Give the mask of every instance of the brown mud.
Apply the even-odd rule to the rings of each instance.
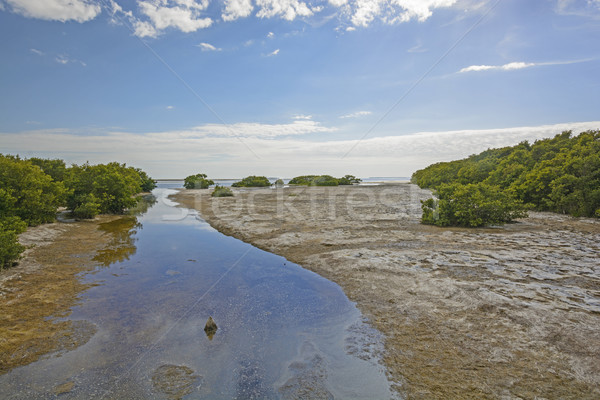
[[[110,228],[124,217],[102,216],[93,221],[70,223],[53,223],[30,228],[19,237],[20,242],[28,247],[18,265],[12,268],[0,271],[0,375],[13,368],[31,363],[48,354],[57,355],[86,343],[95,332],[95,326],[84,321],[70,321],[63,319],[70,314],[71,308],[78,303],[80,294],[92,285],[81,281],[81,274],[91,270],[106,262],[107,256],[122,257],[124,252],[122,241]],[[70,383],[55,389],[62,393],[70,390]],[[112,253],[103,255],[102,251]]]
[[[517,398],[600,399],[600,221],[536,212],[517,223],[483,229],[439,228],[420,224],[420,199],[430,198],[430,193],[409,184],[392,185],[322,188],[234,189],[234,198],[210,198],[210,190],[182,190],[173,198],[185,207],[197,209],[205,220],[220,231],[282,256],[339,284],[376,328],[385,335],[385,362],[398,390],[409,399],[510,399]]]

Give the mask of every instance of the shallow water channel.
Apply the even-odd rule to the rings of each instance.
[[[84,293],[81,302],[68,318],[94,334],[87,343],[71,351],[55,354],[0,376],[0,397],[5,399],[38,398],[85,399],[89,398],[124,399],[144,398],[275,399],[388,399],[394,397],[379,357],[382,350],[381,335],[364,322],[359,312],[337,285],[282,258],[215,231],[192,210],[177,208],[167,197],[178,183],[162,183],[154,192],[156,200],[145,213],[104,224],[100,228],[116,235],[113,245],[97,254],[98,269],[82,278],[98,284]],[[219,328],[211,339],[204,333],[204,326],[211,315]]]

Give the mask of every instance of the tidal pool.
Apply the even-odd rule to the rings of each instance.
[[[49,355],[43,359],[0,376],[0,397],[5,399],[40,398],[89,399],[185,398],[230,399],[384,399],[395,398],[379,357],[383,348],[381,335],[365,323],[356,307],[346,297],[339,286],[282,258],[215,231],[192,210],[177,208],[167,197],[178,183],[161,183],[153,193],[156,199],[141,215],[128,217],[99,226],[116,237],[110,247],[97,253],[97,271],[81,278],[98,284],[84,293],[80,304],[69,317],[87,330],[94,328],[96,332],[87,343],[71,351]],[[204,331],[205,323],[211,315],[219,328],[211,339]]]

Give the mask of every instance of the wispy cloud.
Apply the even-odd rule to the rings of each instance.
[[[67,55],[61,54],[62,55],[58,55],[55,57],[55,61],[60,64],[65,65],[72,63],[79,64],[84,67],[88,65],[84,62],[80,60],[71,58]]]
[[[501,65],[474,65],[460,69],[457,73],[476,72],[481,71],[498,70],[507,71],[523,69],[532,67],[543,66],[564,65],[575,64],[579,63],[592,61],[597,58],[589,58],[585,59],[571,60],[563,61],[541,62],[536,63],[516,62],[512,62],[507,64]]]
[[[516,62],[512,62],[507,64],[494,66],[495,65],[474,65],[467,67],[463,68],[458,72],[461,73],[478,71],[497,70],[503,70],[505,71],[521,69],[532,67],[538,65],[534,63]]]
[[[167,108],[165,109],[169,110],[173,110],[175,107],[171,105],[165,107]]]
[[[373,113],[370,111],[358,111],[356,112],[340,116],[339,118],[345,119],[350,118],[356,118],[364,116],[370,115]]]
[[[203,51],[220,51],[223,49],[219,48],[218,48],[208,43],[205,43],[203,42],[196,45],[198,47]]]
[[[30,49],[31,52],[40,56],[44,55],[45,53],[37,49],[33,48]]]
[[[275,56],[279,54],[280,50],[281,49],[277,49],[272,52],[266,55],[268,57]]]
[[[274,38],[275,34],[273,32],[269,32],[266,36],[268,36],[266,37],[270,39]]]

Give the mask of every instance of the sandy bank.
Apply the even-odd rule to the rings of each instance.
[[[287,258],[339,284],[377,328],[386,335],[386,363],[393,379],[400,383],[399,390],[411,398],[435,399],[462,398],[554,398],[571,399],[598,398],[600,394],[600,236],[600,223],[596,220],[582,220],[551,214],[535,213],[518,223],[491,229],[443,229],[419,224],[420,209],[419,200],[429,197],[429,193],[409,184],[323,188],[234,189],[235,197],[212,199],[208,190],[183,190],[173,197],[187,208],[195,208],[216,229]]]
[[[79,275],[83,272],[91,270],[101,262],[96,259],[99,250],[109,248],[115,243],[114,234],[98,228],[103,224],[120,218],[113,216],[101,216],[94,221],[71,223],[53,223],[30,228],[19,237],[20,242],[28,247],[18,266],[0,271],[0,375],[15,367],[28,364],[49,353],[66,351],[84,343],[93,335],[95,328],[84,322],[76,322],[60,320],[70,314],[71,308],[77,303],[79,294],[91,285],[80,282]]]

